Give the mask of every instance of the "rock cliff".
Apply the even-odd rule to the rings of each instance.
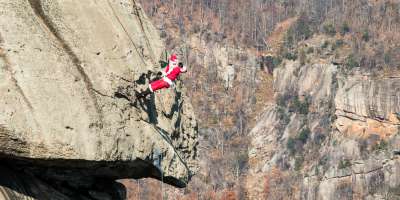
[[[400,183],[398,177],[400,173],[400,159],[392,152],[399,149],[400,78],[394,73],[390,75],[374,75],[358,69],[346,69],[345,63],[336,59],[342,55],[334,54],[327,49],[323,49],[317,44],[323,44],[324,39],[316,37],[307,42],[308,48],[314,48],[319,54],[309,53],[305,55],[303,64],[301,61],[285,60],[281,66],[274,71],[274,87],[276,103],[270,105],[259,118],[257,124],[250,134],[252,142],[249,154],[251,167],[247,184],[250,199],[399,199]]]
[[[201,171],[182,196],[192,199],[196,196],[208,199],[353,199],[396,199],[395,184],[387,182],[397,173],[395,169],[386,174],[383,183],[380,175],[376,178],[364,167],[364,175],[355,167],[369,165],[373,162],[380,163],[380,159],[398,159],[390,153],[395,148],[397,128],[396,117],[397,80],[393,74],[380,76],[392,69],[398,68],[399,58],[399,1],[376,0],[372,1],[315,0],[281,1],[261,1],[257,0],[237,1],[215,0],[211,1],[175,0],[153,1],[140,0],[160,31],[168,46],[184,49],[189,61],[196,71],[187,81],[192,88],[193,99],[197,114],[203,119],[201,130],[200,155]],[[276,103],[272,103],[270,75],[264,74],[260,70],[271,72],[276,65],[274,81]],[[253,127],[255,122],[259,122],[251,133],[250,162],[247,162],[247,127]],[[267,103],[271,103],[257,121],[253,117]],[[336,181],[344,169],[349,170],[352,165],[351,177],[347,171],[343,181]],[[385,191],[373,190],[375,180]],[[148,188],[148,184],[137,184],[142,191]],[[248,193],[241,187],[247,183]],[[282,58],[286,58],[283,65],[279,66]],[[248,179],[244,180],[246,175],[250,171]],[[378,155],[386,151],[386,156]],[[244,50],[239,56],[240,48]]]
[[[134,90],[145,88],[149,80],[159,69],[158,61],[163,51],[163,45],[156,30],[147,18],[138,4],[133,0],[78,1],[74,0],[63,1],[37,0],[0,0],[0,155],[2,168],[10,173],[1,173],[0,197],[13,200],[13,195],[17,197],[48,199],[67,199],[75,195],[75,199],[116,197],[121,195],[109,188],[120,187],[114,180],[128,178],[153,177],[178,187],[184,187],[197,169],[197,124],[185,90],[179,81],[175,89],[170,89],[154,95],[150,98],[142,101],[131,98]],[[43,190],[56,192],[48,196],[41,196]],[[102,189],[101,185],[106,186],[110,191]],[[116,95],[123,90],[126,95]]]

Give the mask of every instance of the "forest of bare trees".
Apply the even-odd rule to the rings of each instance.
[[[351,53],[342,65],[350,68],[359,67],[364,69],[381,71],[382,68],[400,69],[400,3],[395,0],[359,0],[353,1],[341,0],[155,0],[138,0],[148,15],[155,23],[166,43],[168,49],[175,49],[186,45],[186,60],[191,66],[191,71],[184,81],[190,93],[197,115],[202,121],[200,129],[202,154],[202,169],[185,193],[210,199],[218,194],[225,199],[242,199],[247,195],[243,187],[248,165],[248,140],[247,135],[257,114],[272,95],[270,75],[261,73],[257,65],[250,65],[250,56],[261,56],[271,51],[274,47],[271,37],[278,24],[288,20],[290,27],[284,37],[284,43],[276,56],[293,59],[299,57],[301,63],[302,52],[297,47],[299,42],[320,34],[336,39],[336,44],[347,43],[351,48]],[[225,45],[230,48],[245,49],[254,54],[239,53],[229,60],[238,65],[233,89],[226,91],[222,80],[217,76],[215,57],[206,62],[198,57],[210,56],[193,50],[189,45],[187,40],[194,36],[197,37],[206,44],[207,49]],[[204,94],[211,94],[208,96],[199,96]]]
[[[294,33],[296,39],[304,39],[304,28],[308,29],[310,34],[323,33],[330,28],[333,34],[347,32],[351,34],[353,51],[361,65],[366,67],[383,66],[395,67],[399,60],[399,40],[398,33],[400,29],[399,4],[396,0],[360,0],[356,1],[338,0],[241,0],[234,1],[225,0],[155,0],[141,3],[150,16],[165,17],[173,21],[165,20],[162,28],[175,27],[181,38],[201,31],[204,39],[225,43],[231,43],[235,45],[262,51],[268,50],[269,45],[266,39],[274,29],[276,24],[291,17],[302,17],[302,24]],[[372,49],[373,55],[367,55],[365,47]]]

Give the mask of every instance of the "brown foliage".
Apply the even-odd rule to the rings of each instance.
[[[364,67],[389,67],[393,68],[398,67],[400,60],[400,19],[398,11],[399,3],[395,0],[359,0],[355,1],[335,0],[318,1],[296,0],[274,1],[246,0],[139,0],[144,9],[153,20],[157,26],[167,33],[166,40],[168,50],[184,44],[189,46],[188,61],[191,66],[190,72],[185,75],[184,81],[198,117],[201,121],[200,128],[203,139],[200,155],[202,166],[201,178],[195,177],[186,194],[177,192],[177,196],[188,199],[198,196],[210,199],[237,197],[236,193],[239,187],[229,187],[228,184],[238,185],[243,184],[239,181],[232,169],[236,168],[238,155],[233,152],[247,151],[248,139],[246,134],[254,122],[257,115],[267,103],[273,101],[273,90],[271,77],[259,72],[254,66],[242,66],[248,59],[249,55],[263,55],[269,51],[276,52],[282,49],[283,40],[290,38],[286,33],[304,17],[312,33],[322,34],[324,24],[332,24],[332,31],[340,32],[340,28],[345,24],[349,26],[343,35],[337,34],[329,37],[341,37],[346,42],[350,52],[354,54],[354,60]],[[229,91],[225,91],[223,81],[216,75],[216,62],[198,58],[207,56],[206,51],[221,46],[239,46],[247,51],[241,55],[234,55],[229,61],[238,65],[234,85]],[[295,179],[286,172],[282,172],[274,168],[264,179],[264,194],[270,199],[288,199],[293,198],[289,194],[297,190]],[[192,37],[200,38],[206,45],[191,47],[186,41]],[[295,51],[297,41],[305,38],[299,37],[293,37],[292,44]],[[149,188],[159,191],[159,186],[150,184]],[[133,186],[131,195],[137,195]],[[152,192],[152,195],[159,197],[160,193]],[[246,167],[239,174],[246,174]],[[225,188],[235,188],[229,190]]]
[[[235,191],[230,190],[226,189],[228,190],[223,191],[220,200],[237,200],[236,193]]]

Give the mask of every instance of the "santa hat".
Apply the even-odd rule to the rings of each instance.
[[[171,55],[169,60],[172,62],[177,62],[177,55],[175,54],[173,54]]]

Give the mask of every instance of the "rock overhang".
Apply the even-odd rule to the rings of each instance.
[[[115,91],[120,87],[145,86],[146,82],[136,85],[135,80],[144,75],[154,73],[159,70],[155,64],[163,49],[163,45],[155,29],[136,3],[132,1],[104,1],[96,3],[83,3],[79,1],[49,1],[41,0],[21,1],[4,1],[0,2],[1,7],[0,32],[0,48],[2,52],[0,58],[0,76],[5,77],[0,82],[0,106],[0,123],[2,127],[0,131],[0,153],[2,158],[8,165],[30,169],[41,174],[47,170],[55,174],[60,174],[80,170],[90,176],[112,179],[153,177],[178,187],[184,187],[196,169],[197,124],[191,106],[186,99],[185,91],[180,86],[174,91],[163,91],[140,105],[134,105],[126,99],[116,98]],[[165,135],[160,134],[155,127],[165,131]],[[174,133],[174,138],[169,137]]]

